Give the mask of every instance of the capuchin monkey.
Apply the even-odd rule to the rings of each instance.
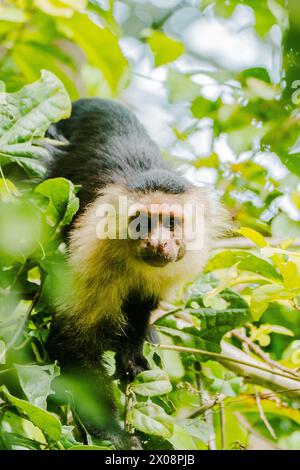
[[[227,229],[227,213],[213,195],[202,188],[196,187],[173,170],[162,157],[158,147],[131,111],[117,102],[100,99],[82,99],[73,103],[71,117],[51,126],[47,135],[62,142],[53,148],[47,178],[64,177],[79,186],[80,208],[66,235],[68,251],[68,263],[71,273],[71,286],[64,298],[59,300],[48,337],[47,349],[51,358],[58,360],[67,380],[62,387],[71,389],[75,413],[85,429],[97,436],[112,437],[117,447],[127,447],[126,441],[118,424],[117,412],[112,395],[112,389],[104,364],[103,353],[107,350],[115,351],[116,375],[124,385],[149,366],[143,355],[143,344],[149,333],[150,313],[157,308],[161,299],[167,299],[188,282],[192,281],[205,265],[211,243]],[[193,232],[193,237],[187,236],[187,232]]]

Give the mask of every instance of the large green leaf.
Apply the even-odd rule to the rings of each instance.
[[[175,344],[182,345],[187,347],[200,349],[215,352],[220,352],[220,346],[216,342],[212,342],[204,340],[200,337],[200,330],[196,328],[190,327],[179,329],[176,322],[173,318],[166,318],[162,321],[159,321],[156,325],[157,330],[162,333],[166,334],[172,337],[175,343]],[[201,360],[205,360],[204,355]]]
[[[145,433],[151,434],[167,438],[171,436],[173,431],[173,421],[171,417],[165,413],[163,409],[159,406],[153,403],[136,403],[129,411],[127,416],[129,423],[137,429]]]
[[[154,55],[155,65],[157,67],[176,60],[178,57],[184,53],[185,48],[182,42],[173,39],[168,36],[160,31],[153,31],[151,35],[147,39],[148,42]]]
[[[226,303],[226,307],[221,309],[205,307],[202,294],[198,296],[194,295],[188,299],[186,306],[191,314],[200,320],[200,330],[198,334],[201,339],[210,342],[219,344],[220,341],[225,333],[233,329],[246,323],[251,317],[249,307],[246,301],[237,293],[230,289],[226,289],[219,295]],[[195,307],[198,303],[199,308]],[[196,327],[192,329],[195,331]]]
[[[191,436],[195,437],[203,442],[207,443],[211,435],[214,431],[213,426],[209,424],[202,418],[197,417],[193,419],[185,418],[177,418],[176,421],[181,428]]]
[[[172,386],[170,382],[167,374],[163,370],[157,369],[144,371],[138,374],[134,380],[131,385],[131,389],[136,393],[140,395],[147,396],[152,396],[163,395],[168,393],[172,390]]]
[[[206,267],[205,271],[210,272],[216,269],[220,269],[229,268],[237,263],[237,269],[253,272],[272,279],[281,279],[280,275],[272,264],[266,260],[250,252],[243,250],[224,250],[214,255],[209,261]]]
[[[243,381],[242,377],[238,377],[233,373],[224,368],[222,365],[214,361],[208,361],[205,365],[206,371],[210,371],[202,374],[202,379],[208,390],[213,393],[218,393],[226,396],[235,397],[240,393],[241,388]]]
[[[55,377],[59,375],[59,370],[57,366],[53,364],[41,366],[37,365],[14,365],[17,371],[21,386],[29,402],[38,407],[46,410],[47,406],[47,399],[48,395],[52,393],[51,385],[52,381]]]
[[[76,12],[69,18],[61,18],[59,24],[64,32],[80,46],[86,55],[89,64],[97,68],[102,74],[103,78],[109,86],[112,96],[116,94],[126,79],[128,71],[128,64],[118,44],[118,37],[112,32],[108,28],[104,28],[98,25],[86,14]]]
[[[184,312],[191,315],[190,326],[182,327],[180,323],[181,319],[180,312],[171,313],[159,319],[156,323],[158,330],[173,337],[176,344],[182,345],[188,347],[201,349],[214,352],[220,352],[220,342],[225,333],[233,329],[246,323],[251,318],[249,306],[245,300],[237,293],[229,289],[225,289],[220,295],[217,303],[220,304],[221,308],[206,307],[204,304],[204,295],[201,291],[190,296],[186,304],[186,308]],[[203,356],[202,360],[208,359]]]
[[[13,53],[14,62],[15,61],[27,82],[33,82],[39,78],[41,69],[46,69],[53,73],[64,85],[72,99],[79,99],[79,94],[73,80],[71,79],[66,66],[72,66],[72,63],[69,57],[62,53],[60,49],[51,45],[44,45],[31,41],[18,43],[14,48]]]
[[[46,217],[49,223],[55,226],[59,224],[63,226],[69,224],[79,207],[79,199],[75,196],[77,189],[71,182],[64,178],[56,178],[54,179],[49,179],[39,184],[35,190],[38,193],[48,198],[48,205],[45,212]]]
[[[43,70],[40,79],[34,83],[26,86],[16,93],[7,93],[5,96],[5,103],[0,106],[0,164],[6,164],[13,161],[18,163],[31,173],[33,169],[36,174],[42,173],[40,159],[46,156],[45,150],[36,146],[35,140],[44,136],[47,129],[51,123],[67,117],[70,113],[71,105],[70,100],[61,82],[50,72]]]
[[[10,394],[10,392],[3,386],[1,389],[3,399],[20,410],[22,412],[26,414],[32,423],[42,430],[45,436],[50,440],[55,442],[59,440],[61,433],[61,423],[55,415],[48,412],[30,403],[25,400],[20,399]]]
[[[185,427],[175,424],[173,430],[172,436],[166,439],[172,444],[175,450],[197,450],[198,448],[196,444],[195,440],[193,436]]]

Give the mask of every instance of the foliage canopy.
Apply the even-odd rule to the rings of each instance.
[[[163,305],[153,320],[161,338],[161,347],[145,344],[145,353],[152,370],[140,373],[129,387],[126,398],[115,381],[115,390],[122,417],[126,406],[125,428],[140,435],[144,447],[150,449],[239,449],[253,446],[252,433],[260,433],[260,446],[270,448],[300,449],[300,373],[300,253],[297,249],[300,233],[300,143],[299,128],[300,76],[300,10],[296,0],[235,0],[169,1],[31,0],[4,0],[0,6],[0,103],[0,394],[0,449],[111,449],[113,444],[89,436],[79,437],[74,426],[70,403],[55,407],[51,400],[53,380],[60,374],[58,365],[49,362],[44,346],[51,319],[51,303],[65,278],[64,249],[60,235],[62,227],[69,224],[78,209],[78,188],[64,178],[42,181],[48,156],[44,136],[49,124],[69,116],[72,99],[82,96],[98,96],[122,99],[141,115],[150,108],[150,131],[160,144],[164,155],[196,182],[209,183],[220,195],[235,221],[237,238],[213,252],[205,270],[173,305]],[[152,118],[158,109],[158,125],[165,124],[161,133]],[[113,374],[114,363],[112,355],[108,353],[107,359]],[[231,48],[230,53],[223,48],[222,42]],[[248,249],[240,242],[248,239]]]

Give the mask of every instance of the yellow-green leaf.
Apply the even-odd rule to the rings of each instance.
[[[180,41],[172,39],[164,33],[160,31],[153,31],[152,35],[146,39],[149,44],[154,55],[155,66],[158,67],[167,63],[175,61],[178,57],[184,53],[185,49],[184,45]]]
[[[238,230],[235,231],[239,233],[250,240],[258,246],[258,247],[263,248],[267,246],[268,246],[268,244],[264,237],[258,232],[253,229],[245,227],[242,227]]]

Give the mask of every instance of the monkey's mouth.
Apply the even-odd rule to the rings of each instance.
[[[163,267],[172,262],[176,261],[176,259],[172,259],[166,256],[155,254],[157,255],[145,254],[140,254],[139,259],[148,265],[154,267]]]

